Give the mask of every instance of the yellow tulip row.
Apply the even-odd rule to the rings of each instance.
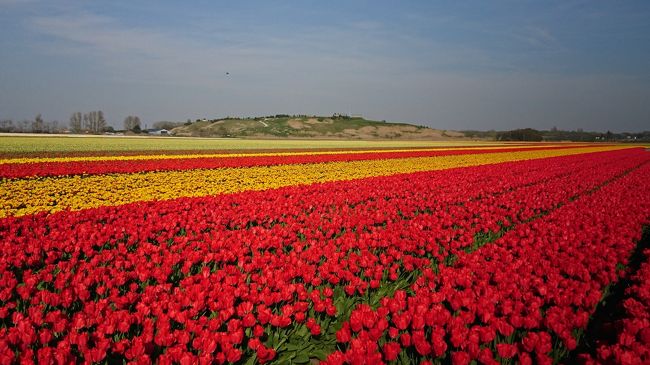
[[[196,197],[252,190],[261,190],[293,185],[356,179],[378,176],[472,166],[486,164],[561,156],[619,149],[625,147],[603,146],[548,150],[522,151],[379,160],[371,160],[309,164],[264,166],[241,168],[227,168],[208,170],[171,171],[83,176],[68,176],[33,179],[3,180],[0,184],[0,217],[27,215],[45,211],[51,213],[68,209],[75,210],[105,206],[121,205],[141,201],[166,200],[183,197]]]

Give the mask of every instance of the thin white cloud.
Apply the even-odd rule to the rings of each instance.
[[[513,31],[512,35],[516,38],[523,41],[531,46],[540,47],[551,47],[556,46],[557,42],[557,38],[552,34],[551,30],[545,27],[541,26],[526,26],[521,29]]]
[[[329,75],[330,79],[353,79],[359,76],[391,69],[390,65],[401,62],[392,54],[386,52],[389,48],[385,40],[378,35],[378,26],[365,26],[352,37],[347,31],[321,26],[308,29],[300,34],[288,36],[281,33],[265,34],[263,29],[247,33],[230,32],[225,36],[199,37],[193,38],[156,29],[150,29],[127,26],[114,19],[87,12],[81,12],[73,15],[64,15],[35,17],[30,20],[30,27],[41,34],[54,38],[55,42],[48,50],[62,55],[74,53],[100,65],[102,70],[114,70],[114,74],[130,79],[151,80],[162,83],[219,88],[220,77],[226,72],[246,78],[253,83],[255,78],[273,85],[280,82],[297,83],[311,82]],[[294,76],[299,75],[304,81]]]
[[[366,20],[362,21],[358,21],[350,23],[350,27],[358,29],[363,30],[376,30],[384,28],[383,24],[381,22]]]
[[[164,44],[161,36],[150,32],[134,29],[121,28],[115,21],[110,18],[85,12],[79,14],[64,16],[36,17],[31,19],[31,24],[34,28],[47,35],[70,42],[74,45],[82,45],[98,51],[113,53],[130,52],[152,56],[158,56],[164,48],[158,47]]]
[[[128,79],[156,79],[163,83],[167,80],[174,82],[182,80],[189,84],[199,82],[208,74],[219,73],[245,65],[245,58],[251,55],[249,49],[232,47],[227,45],[213,45],[196,41],[155,30],[127,26],[111,18],[85,12],[72,15],[40,17],[33,18],[30,23],[34,30],[55,39],[55,45],[49,49],[62,54],[70,52],[84,55],[91,62],[100,64],[103,70],[114,70]]]
[[[0,6],[9,6],[22,5],[32,3],[33,3],[37,0],[0,0]]]

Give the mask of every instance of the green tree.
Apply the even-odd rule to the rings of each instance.
[[[82,114],[81,112],[76,112],[71,115],[69,123],[70,124],[70,128],[73,133],[80,133],[82,130],[82,123],[83,119]]]
[[[141,129],[141,122],[139,117],[137,116],[132,116],[130,115],[125,118],[124,123],[124,129],[127,130],[134,131],[135,133],[136,126],[139,133]]]
[[[524,129],[517,129],[505,132],[501,132],[496,135],[496,139],[500,141],[543,141],[543,136],[541,132],[537,130],[529,128]]]
[[[100,109],[99,111],[92,111],[88,113],[83,115],[85,129],[93,133],[97,134],[102,133],[106,125],[106,121],[104,117],[103,113]]]
[[[44,121],[40,113],[35,117],[35,119],[32,123],[32,124],[31,128],[33,133],[42,133],[44,128]]]

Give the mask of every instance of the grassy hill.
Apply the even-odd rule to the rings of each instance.
[[[414,139],[443,140],[462,137],[462,133],[438,130],[404,123],[393,123],[368,120],[358,117],[282,117],[273,117],[240,119],[230,118],[226,119],[198,121],[172,129],[172,134],[179,136],[214,137],[284,138],[314,138],[337,139]]]

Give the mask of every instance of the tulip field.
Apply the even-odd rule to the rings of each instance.
[[[227,151],[202,148],[98,151],[84,150],[31,151],[26,147],[0,153],[0,364],[23,363],[54,364],[83,363],[236,364],[555,364],[559,363],[650,364],[650,151],[640,146],[605,144],[534,144],[438,145],[337,148],[334,143],[326,148],[293,148]]]

